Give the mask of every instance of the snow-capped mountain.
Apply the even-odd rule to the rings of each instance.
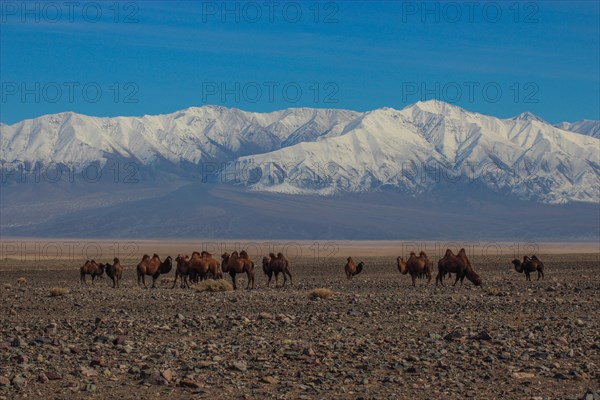
[[[570,123],[571,122],[564,122],[554,125],[561,129],[570,131],[578,133],[596,138],[600,138],[600,121],[588,120],[582,120]]]
[[[457,187],[462,184],[465,189],[481,187],[527,199],[550,203],[563,203],[571,201],[597,202],[600,197],[600,159],[598,139],[560,130],[529,113],[525,113],[510,119],[500,119],[475,113],[438,101],[418,102],[400,111],[389,108],[380,109],[365,113],[349,123],[339,124],[313,142],[306,142],[264,154],[241,157],[229,166],[223,176],[243,177],[239,182],[255,189],[282,193],[329,194],[341,191],[359,192],[379,190],[394,190],[412,194],[420,194],[441,187]]]
[[[451,188],[474,192],[481,189],[545,203],[597,202],[600,197],[600,140],[593,135],[587,136],[560,129],[527,112],[507,120],[479,114],[439,101],[417,102],[401,110],[383,108],[364,113],[345,110],[319,109],[290,109],[268,113],[254,113],[214,106],[192,108],[166,115],[105,118],[91,117],[73,113],[62,113],[0,126],[0,163],[19,162],[68,165],[79,169],[96,161],[102,165],[112,158],[127,158],[151,169],[166,164],[192,169],[209,162],[227,163],[220,176],[220,181],[248,187],[256,191],[267,191],[288,194],[311,194],[328,195],[347,192],[393,191],[416,196],[436,189]]]
[[[268,113],[255,113],[215,106],[196,107],[169,114],[152,116],[103,118],[86,116],[70,112],[44,116],[19,122],[13,125],[0,125],[0,160],[7,162],[19,161],[28,162],[60,163],[71,166],[84,166],[92,162],[100,162],[102,166],[111,155],[129,158],[148,166],[160,159],[173,163],[187,162],[193,164],[214,161],[230,161],[240,156],[271,151],[300,142],[314,140],[334,125],[352,120],[361,114],[353,111],[324,109],[290,109]]]

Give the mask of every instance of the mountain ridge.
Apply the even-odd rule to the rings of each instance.
[[[332,195],[336,193],[387,190],[418,196],[445,185],[456,183],[456,176],[465,178],[464,184],[477,182],[494,191],[523,199],[546,203],[593,202],[598,201],[598,181],[600,172],[599,144],[590,123],[557,127],[528,112],[504,119],[473,112],[445,102],[431,100],[412,104],[400,110],[384,107],[365,112],[337,109],[293,108],[264,113],[258,113],[219,106],[190,107],[173,113],[135,117],[92,117],[72,112],[53,114],[0,126],[0,163],[63,164],[80,172],[87,165],[96,163],[103,167],[111,160],[129,160],[148,170],[168,171],[186,179],[194,178],[243,186],[251,190],[292,194]],[[582,127],[593,132],[589,136],[563,129]],[[256,180],[241,175],[239,170],[255,172]],[[206,176],[205,167],[211,165],[211,177]]]

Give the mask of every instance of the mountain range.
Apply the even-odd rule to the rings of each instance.
[[[453,230],[466,236],[548,238],[598,238],[598,202],[600,198],[600,122],[587,120],[553,125],[528,112],[506,120],[476,113],[440,101],[417,102],[401,110],[386,108],[363,112],[345,110],[297,108],[262,114],[215,106],[194,107],[166,115],[102,118],[67,112],[26,120],[10,125],[0,124],[0,162],[3,170],[0,233],[13,236],[166,237],[249,237],[380,239],[451,237]],[[396,229],[398,221],[417,217],[428,226],[445,218],[445,228],[436,232],[423,228],[408,232]],[[271,231],[257,233],[251,226],[259,226],[263,218],[274,222]],[[186,224],[212,222],[198,231]],[[556,226],[548,217],[573,222]],[[511,228],[491,222],[497,219],[513,223]],[[471,225],[456,229],[463,215]],[[55,180],[56,170],[69,171]],[[250,225],[240,230],[238,223]],[[543,231],[532,227],[547,226]]]

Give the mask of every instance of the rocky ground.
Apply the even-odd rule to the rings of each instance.
[[[0,399],[27,398],[68,399],[117,397],[121,399],[181,398],[384,399],[390,398],[435,399],[600,399],[600,317],[600,254],[540,256],[548,269],[545,281],[528,282],[511,268],[510,257],[473,257],[472,263],[485,281],[481,289],[466,281],[463,287],[410,285],[410,278],[399,274],[393,258],[365,257],[366,270],[351,281],[345,280],[342,258],[295,260],[292,266],[294,287],[266,288],[266,278],[258,268],[256,290],[214,293],[170,288],[173,272],[153,291],[135,287],[133,261],[127,262],[122,288],[112,289],[107,278],[85,288],[79,283],[78,262],[28,262],[4,260],[0,264]],[[307,293],[320,286],[334,290],[330,298],[311,299]],[[68,288],[70,293],[53,297],[49,293],[52,287]]]

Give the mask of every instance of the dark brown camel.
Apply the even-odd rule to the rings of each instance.
[[[112,265],[108,263],[106,265],[106,273],[113,282],[113,288],[118,288],[120,280],[121,280],[123,271],[123,267],[120,263],[119,258],[115,257]]]
[[[236,280],[236,274],[242,273],[246,273],[248,279],[248,283],[246,289],[254,288],[254,264],[252,260],[250,260],[246,252],[242,250],[239,254],[235,250],[231,255],[225,252],[222,256],[222,268],[223,272],[228,273],[231,277],[234,289],[235,290],[237,289]]]
[[[172,268],[172,259],[169,255],[164,262],[161,262],[160,258],[156,253],[151,257],[148,255],[144,255],[142,259],[136,268],[138,277],[138,286],[142,283],[146,289],[145,276],[148,275],[152,276],[152,288],[155,288],[155,283],[158,278],[161,274],[168,274]]]
[[[480,277],[475,272],[472,267],[463,247],[456,256],[450,249],[447,249],[443,258],[438,261],[438,274],[436,278],[436,286],[438,282],[443,286],[443,278],[446,273],[456,273],[456,279],[453,286],[460,280],[462,284],[465,277],[477,286],[481,285],[482,281]]]
[[[353,260],[352,257],[348,257],[347,262],[344,267],[346,275],[348,279],[352,279],[355,275],[357,275],[362,272],[364,266],[364,262],[359,262],[358,266]]]
[[[83,284],[87,284],[86,279],[86,275],[91,275],[92,279],[92,285],[96,277],[101,277],[104,272],[104,268],[105,268],[104,264],[98,264],[93,260],[87,260],[84,264],[80,269],[80,280]]]
[[[537,281],[544,278],[544,265],[534,254],[531,258],[524,256],[523,262],[517,259],[513,260],[512,262],[516,271],[520,273],[525,273],[527,281],[531,281],[530,273],[537,271],[538,275]]]
[[[282,253],[278,253],[276,257],[274,253],[270,253],[268,257],[263,257],[263,269],[264,273],[268,276],[268,280],[267,287],[270,284],[273,274],[275,275],[275,287],[278,287],[278,277],[279,273],[283,274],[284,281],[281,287],[285,286],[287,279],[288,275],[290,280],[290,285],[292,285],[292,276],[289,270],[289,262]]]

